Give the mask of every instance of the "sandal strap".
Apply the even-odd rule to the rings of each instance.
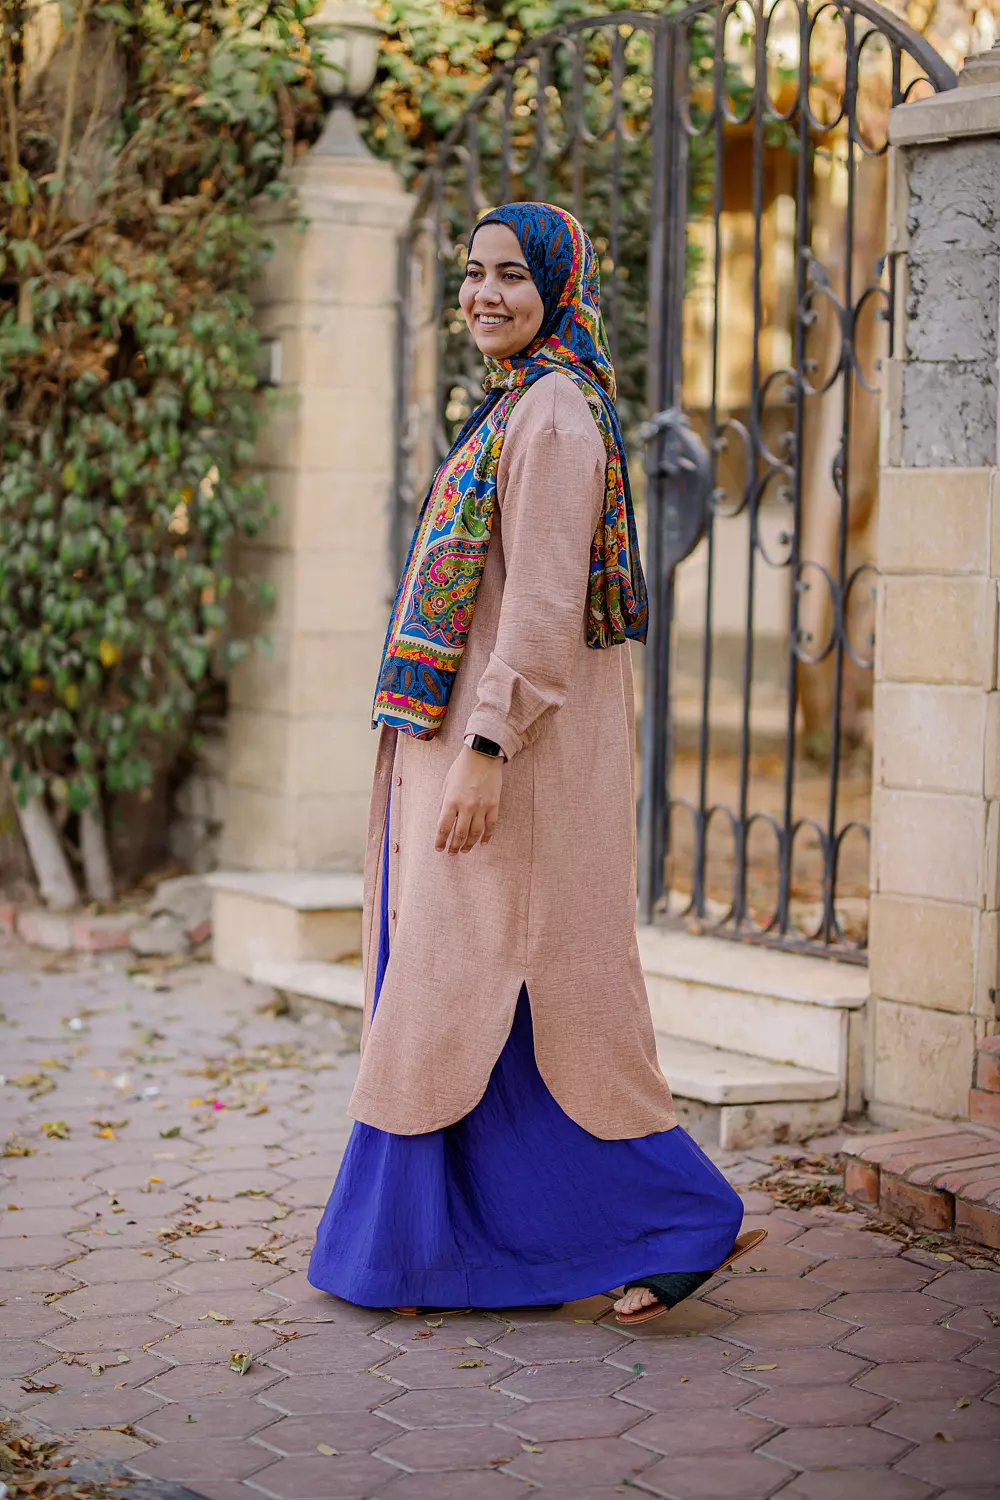
[[[651,1291],[664,1306],[671,1307],[690,1296],[714,1275],[713,1271],[706,1272],[670,1273],[649,1276],[625,1283],[624,1290],[642,1289]]]

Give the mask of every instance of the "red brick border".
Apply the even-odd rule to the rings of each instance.
[[[981,1047],[977,1061],[976,1086],[970,1092],[970,1124],[940,1124],[855,1139],[842,1149],[846,1196],[859,1205],[880,1208],[886,1216],[932,1232],[953,1232],[961,1239],[1000,1250],[1000,1090],[992,1086],[1000,1082],[1000,1038],[991,1038]]]

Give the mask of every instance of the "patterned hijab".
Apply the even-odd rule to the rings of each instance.
[[[422,739],[432,738],[441,727],[471,626],[497,507],[497,474],[509,414],[531,384],[556,370],[575,381],[587,400],[607,452],[604,510],[592,543],[585,627],[588,647],[605,648],[632,639],[645,640],[648,612],[622,434],[615,407],[616,382],[600,310],[598,261],[591,241],[574,217],[561,208],[541,203],[516,203],[496,209],[480,219],[473,233],[490,222],[505,225],[517,235],[545,310],[540,330],[531,343],[509,360],[486,359],[485,399],[466,421],[430,485],[401,576],[387,632],[373,710],[373,724],[384,723]]]

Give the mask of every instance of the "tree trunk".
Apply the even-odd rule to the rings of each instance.
[[[103,903],[111,903],[114,898],[114,880],[102,811],[99,803],[94,803],[80,815],[80,848],[87,894],[93,900]]]
[[[55,910],[66,910],[78,904],[79,894],[73,874],[44,798],[35,795],[23,807],[15,795],[15,804],[23,836],[31,858],[41,896],[48,906]]]

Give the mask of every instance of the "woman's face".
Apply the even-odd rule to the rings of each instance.
[[[475,233],[460,294],[460,304],[475,343],[485,355],[500,360],[512,357],[528,345],[540,329],[544,315],[543,300],[534,284],[518,239],[508,226],[494,223],[485,225]]]

